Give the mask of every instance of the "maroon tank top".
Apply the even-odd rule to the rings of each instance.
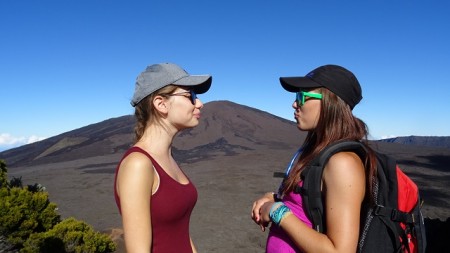
[[[189,228],[190,217],[197,200],[197,190],[190,180],[188,184],[181,184],[169,176],[151,156],[145,151],[137,147],[131,147],[124,155],[116,169],[114,189],[116,203],[121,213],[120,200],[116,188],[118,170],[123,159],[133,152],[138,152],[146,155],[151,160],[154,167],[159,176],[160,182],[157,191],[152,195],[151,200],[152,243],[152,253],[183,253],[192,252],[190,241]]]

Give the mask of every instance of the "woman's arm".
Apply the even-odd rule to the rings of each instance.
[[[323,178],[323,190],[325,194],[326,222],[327,230],[327,234],[322,234],[307,226],[294,215],[288,215],[281,220],[280,227],[284,229],[297,246],[304,252],[356,252],[359,234],[360,212],[362,202],[364,198],[365,188],[365,173],[363,165],[361,161],[357,155],[353,153],[341,152],[331,157],[324,171]],[[272,205],[268,203],[261,208],[264,220],[269,219],[268,214]]]
[[[359,235],[361,206],[365,196],[365,171],[364,166],[361,160],[355,153],[349,152],[342,152],[331,157],[327,167],[325,167],[323,177],[325,196],[325,211],[326,215],[327,233],[328,237],[334,242],[334,246],[337,252],[356,252],[358,243]]]
[[[119,170],[118,179],[118,191],[120,198],[123,225],[126,249],[128,253],[132,253],[143,252],[147,253],[151,251],[151,243],[152,233],[150,211],[150,200],[152,192],[154,176],[154,172],[151,161],[145,155],[138,153],[132,153],[123,160]]]

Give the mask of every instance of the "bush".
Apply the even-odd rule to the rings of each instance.
[[[25,243],[21,253],[59,252],[76,253],[105,253],[114,252],[116,248],[115,244],[111,240],[107,235],[97,232],[89,225],[83,221],[79,221],[73,218],[69,218],[64,220],[60,223],[54,226],[54,228],[46,232],[33,234]]]
[[[60,217],[56,212],[57,206],[48,200],[48,193],[44,192],[38,192],[34,193],[22,188],[15,187],[10,189],[4,187],[0,189],[0,234],[7,236],[9,242],[19,248],[32,233],[43,232],[50,229],[60,221]]]
[[[3,160],[0,160],[0,188],[4,188],[7,187],[7,169],[6,165]]]
[[[48,194],[43,186],[39,184],[29,185],[23,188],[21,178],[14,178],[8,183],[6,164],[0,159],[0,238],[6,238],[7,243],[12,244],[14,248],[21,249],[20,252],[29,253],[33,252],[38,253],[44,252],[61,253],[103,253],[113,252],[116,247],[113,241],[105,234],[95,232],[91,226],[84,222],[71,218],[61,221],[60,216],[56,211],[57,205],[49,201]]]

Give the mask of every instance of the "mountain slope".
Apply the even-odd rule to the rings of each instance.
[[[43,164],[51,162],[57,162],[77,159],[81,157],[97,156],[116,152],[128,145],[133,127],[134,119],[130,116],[122,116],[122,117],[110,119],[74,130],[37,142],[12,149],[0,153],[0,158],[6,161],[9,167]]]
[[[245,149],[250,150],[263,147],[278,149],[292,148],[300,145],[305,135],[297,130],[294,122],[289,121],[260,110],[227,101],[216,101],[205,104],[199,126],[183,131],[175,138],[173,152],[178,159],[200,156],[204,157],[218,150],[229,153],[239,149]],[[123,153],[132,143],[134,136],[133,130],[135,121],[132,115],[110,119],[58,135],[41,141],[5,151],[0,153],[0,158],[6,161],[9,167],[27,166],[66,161],[118,153]],[[187,152],[182,152],[190,149],[188,157]]]

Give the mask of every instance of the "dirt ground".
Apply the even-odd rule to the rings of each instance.
[[[254,200],[266,192],[276,190],[281,179],[273,177],[274,172],[282,172],[294,150],[252,150],[229,156],[219,152],[208,158],[189,163],[180,164],[197,188],[199,195],[198,201],[191,218],[191,236],[199,252],[232,252],[241,253],[264,252],[265,242],[268,232],[261,232],[250,218],[251,207]],[[114,201],[113,190],[114,171],[121,154],[90,158],[74,161],[49,164],[40,166],[9,169],[9,177],[22,177],[24,185],[38,183],[45,186],[50,195],[50,200],[58,205],[60,214],[65,218],[72,216],[93,225],[96,230],[110,234],[118,244],[118,253],[124,252],[121,219]],[[424,215],[433,219],[438,218],[444,220],[450,216],[449,191],[450,170],[433,170],[429,159],[425,156],[413,156],[405,154],[402,158],[405,170],[418,180],[419,187],[425,188],[425,195],[430,201],[425,198]],[[449,156],[450,152],[441,154],[444,158]]]

